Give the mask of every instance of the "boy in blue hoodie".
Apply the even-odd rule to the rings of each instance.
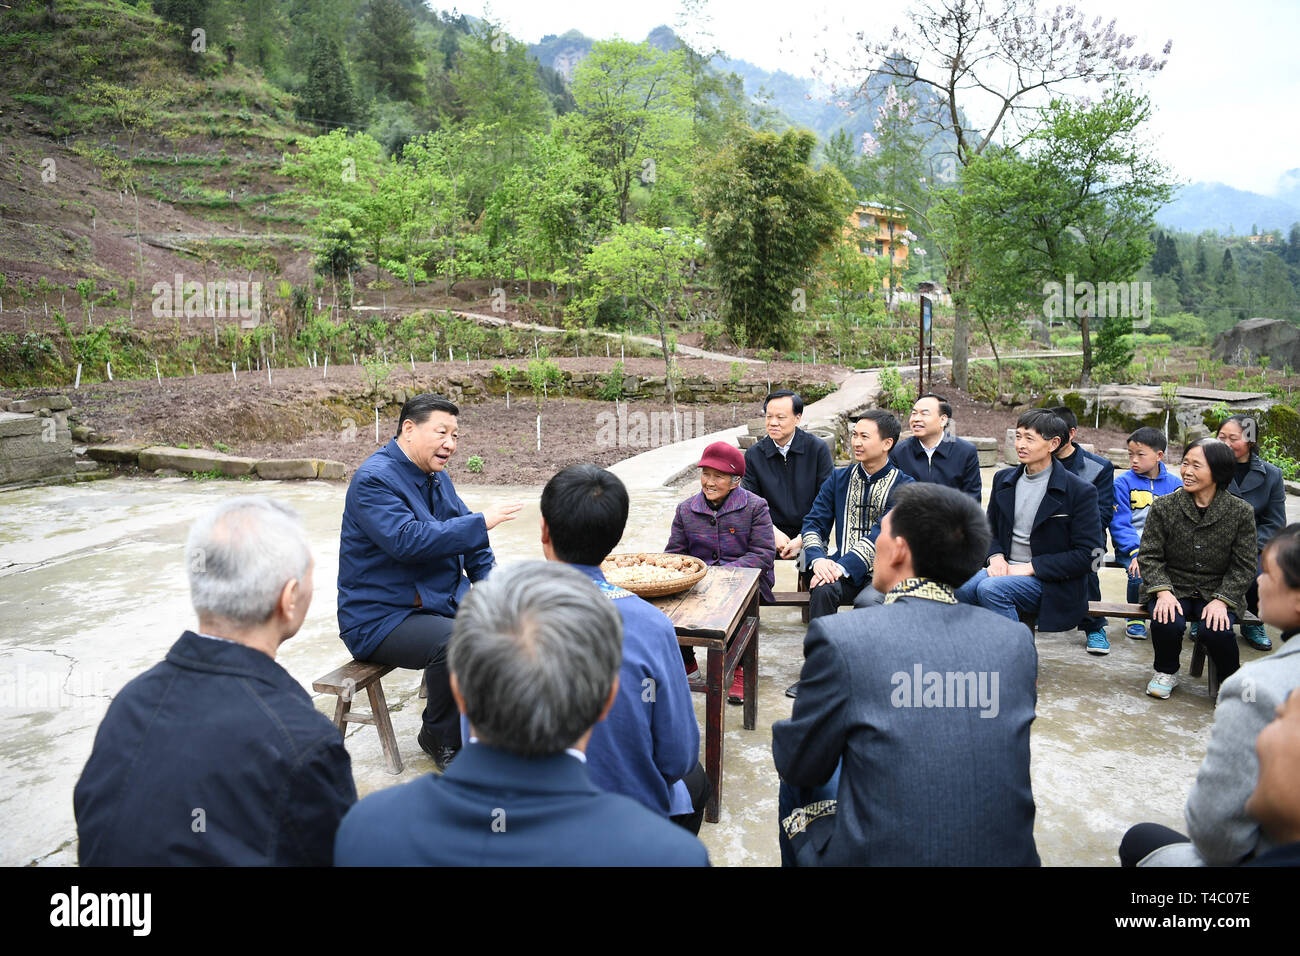
[[[1169,472],[1162,461],[1168,445],[1165,433],[1152,427],[1143,427],[1131,434],[1127,441],[1131,469],[1116,476],[1114,483],[1114,515],[1109,529],[1115,546],[1117,561],[1127,564],[1128,577],[1127,602],[1137,603],[1142,580],[1137,558],[1142,530],[1154,498],[1168,494],[1182,486],[1181,478]],[[1129,622],[1126,632],[1130,638],[1144,641],[1147,637],[1146,624],[1139,620]]]

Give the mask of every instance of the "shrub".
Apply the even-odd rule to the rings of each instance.
[[[613,368],[602,377],[602,383],[598,392],[598,398],[607,401],[614,401],[622,397],[623,391],[623,380],[625,371],[623,362],[617,362]]]
[[[476,474],[482,473],[484,466],[484,462],[481,456],[473,455],[468,458],[466,462],[466,467],[469,472]]]

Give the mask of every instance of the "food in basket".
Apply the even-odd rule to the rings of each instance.
[[[602,571],[610,584],[631,589],[636,587],[666,584],[685,579],[698,573],[701,565],[696,559],[684,555],[635,553],[612,556],[602,563]]]

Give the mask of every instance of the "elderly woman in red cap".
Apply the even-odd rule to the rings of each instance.
[[[739,449],[726,442],[715,442],[706,448],[699,463],[701,492],[680,503],[676,510],[666,551],[698,557],[707,565],[756,568],[760,570],[760,601],[771,602],[774,582],[775,539],[767,501],[738,486],[745,473],[745,460]],[[729,695],[731,703],[743,702],[743,673],[738,666]],[[683,654],[688,674],[696,669],[693,650],[684,648]]]

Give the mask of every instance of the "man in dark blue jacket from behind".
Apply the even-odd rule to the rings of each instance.
[[[448,770],[371,794],[356,805],[341,824],[335,844],[336,866],[706,866],[708,853],[696,837],[628,796],[601,791],[592,780],[586,757],[593,728],[616,704],[623,639],[621,619],[614,605],[582,571],[552,562],[528,562],[496,570],[470,593],[457,616],[449,652],[452,693],[470,724],[470,741]]]
[[[458,442],[457,406],[443,397],[426,394],[408,400],[400,413],[396,437],[359,466],[348,488],[340,533],[338,587],[338,619],[341,637],[355,659],[425,671],[427,698],[418,743],[442,770],[461,747],[458,716],[449,688],[445,654],[454,616],[471,583],[484,579],[495,563],[487,533],[499,523],[516,518],[522,504],[496,504],[473,514],[458,496],[445,470]]]
[[[301,685],[275,660],[278,646],[298,632],[312,598],[312,560],[300,525],[289,508],[263,497],[239,497],[226,501],[195,521],[186,546],[191,596],[198,618],[197,631],[185,631],[162,662],[126,685],[110,705],[73,796],[79,841],[78,859],[82,866],[259,865],[329,865],[335,829],[356,798],[349,757],[337,728],[315,708]]]
[[[621,616],[623,637],[618,696],[607,717],[593,728],[586,754],[591,781],[603,790],[629,796],[660,815],[670,817],[698,834],[709,791],[708,780],[699,761],[699,730],[674,626],[662,611],[631,592],[609,584],[599,566],[622,538],[629,511],[629,497],[621,479],[604,469],[588,464],[566,467],[549,480],[541,495],[541,543],[547,560],[567,563],[592,580]]]
[[[1036,701],[1037,658],[1032,638],[1026,626],[956,600],[952,589],[978,568],[988,550],[989,530],[979,506],[959,491],[931,483],[911,483],[898,490],[897,504],[884,518],[875,549],[872,585],[885,594],[884,606],[814,619],[808,631],[799,693],[790,719],[774,723],[772,752],[781,781],[779,796],[782,860],[785,865],[880,865],[1033,866],[1039,863],[1033,836],[1035,810],[1030,777],[1030,732]]]

